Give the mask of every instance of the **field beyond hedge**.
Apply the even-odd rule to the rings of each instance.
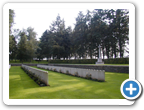
[[[105,72],[105,82],[99,82],[81,78],[67,75],[64,74],[51,71],[48,71],[49,75],[49,82],[50,86],[40,87],[22,70],[20,66],[12,66],[9,71],[9,98],[12,99],[124,99],[124,98],[121,94],[120,89],[121,83],[125,80],[129,78],[129,74],[121,73],[119,73]],[[40,69],[43,70],[45,69]]]

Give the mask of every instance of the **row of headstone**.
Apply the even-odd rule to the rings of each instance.
[[[9,70],[11,67],[11,65],[9,65]]]
[[[33,74],[31,75],[34,75],[36,77],[48,86],[49,85],[48,82],[48,72],[46,71],[41,70],[34,68],[31,67],[26,65],[22,65],[22,67],[29,71],[31,71],[29,72]]]
[[[105,81],[105,70],[97,70],[87,69],[75,68],[65,67],[53,66],[41,65],[37,65],[37,67],[49,70],[58,72],[66,74],[71,74],[69,75],[77,76],[85,78],[89,78],[97,80]]]

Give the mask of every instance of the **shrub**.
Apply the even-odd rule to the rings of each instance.
[[[78,76],[78,72],[76,72],[75,71],[74,76]]]
[[[91,74],[89,73],[87,73],[86,76],[87,79],[91,79]]]
[[[59,73],[62,73],[61,69],[60,68]]]
[[[53,71],[56,72],[56,68],[54,68]]]
[[[70,74],[68,70],[66,70],[66,74]]]
[[[35,77],[32,79],[35,81],[39,80]]]

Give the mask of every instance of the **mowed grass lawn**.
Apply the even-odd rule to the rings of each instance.
[[[125,80],[129,78],[129,75],[124,73],[119,73],[105,72],[105,82],[99,82],[81,78],[67,75],[64,74],[51,71],[48,71],[49,75],[49,82],[50,86],[40,87],[22,70],[20,66],[12,66],[9,71],[9,98],[12,99],[124,99],[124,98],[121,94],[120,89],[121,83]],[[40,69],[43,70],[45,69]]]

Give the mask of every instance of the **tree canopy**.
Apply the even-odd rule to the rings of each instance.
[[[102,47],[102,52],[103,58],[107,57],[108,59],[111,58],[123,58],[124,56],[124,52],[129,52],[129,50],[127,46],[129,42],[129,11],[124,9],[96,9],[91,12],[88,9],[86,14],[83,14],[83,12],[79,12],[75,20],[76,20],[75,26],[73,30],[70,26],[66,27],[65,24],[65,20],[61,18],[59,14],[56,18],[51,24],[48,29],[44,30],[39,42],[35,39],[37,34],[31,26],[26,29],[18,31],[17,29],[17,34],[12,34],[11,27],[13,26],[14,22],[14,12],[13,10],[9,10],[9,17],[10,47],[9,51],[10,53],[11,59],[15,59],[16,58],[21,60],[22,61],[27,60],[31,60],[34,58],[42,59],[43,58],[47,58],[47,61],[49,58],[58,59],[69,59],[73,57],[77,59],[83,58],[84,59],[88,57],[93,58],[98,58],[98,46],[101,45]],[[20,38],[19,42],[16,42],[16,39],[18,35]]]

